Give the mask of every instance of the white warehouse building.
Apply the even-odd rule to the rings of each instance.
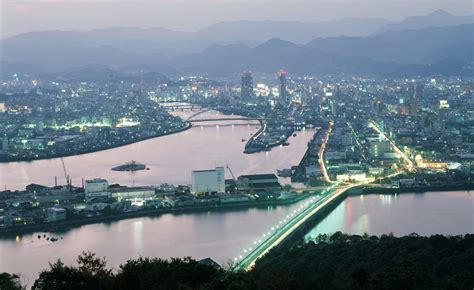
[[[216,167],[215,169],[207,170],[198,170],[192,171],[192,193],[195,195],[210,195],[218,193],[225,193],[225,174],[224,167]]]
[[[107,180],[99,178],[95,178],[95,179],[85,181],[85,191],[86,199],[88,199],[96,197],[102,197],[107,196],[109,195],[108,188],[108,184]]]

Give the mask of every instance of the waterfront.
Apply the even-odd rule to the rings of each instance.
[[[474,233],[474,191],[453,191],[451,192],[436,192],[396,194],[372,194],[356,196],[350,196],[341,203],[327,216],[320,222],[305,236],[305,240],[311,240],[319,234],[330,234],[339,231],[350,234],[362,234],[366,232],[371,235],[379,235],[392,233],[396,236],[400,236],[415,233],[428,236],[432,234],[461,235],[468,233]]]
[[[271,228],[279,220],[300,206],[305,200],[289,206],[266,207],[177,214],[166,214],[156,217],[146,217],[129,219],[107,223],[101,223],[83,226],[66,231],[47,235],[64,238],[55,243],[37,238],[38,232],[0,240],[0,272],[5,271],[22,274],[23,280],[27,282],[33,280],[41,269],[47,267],[47,262],[60,258],[67,263],[73,263],[77,255],[83,250],[90,250],[107,259],[109,265],[116,268],[128,259],[143,256],[153,256],[165,258],[190,256],[197,259],[210,257],[222,264],[241,254],[243,248],[251,246],[253,241]],[[465,234],[474,232],[474,193],[470,191],[458,191],[454,192],[432,192],[412,194],[385,195],[373,194],[349,197],[340,204],[307,235],[306,239],[313,237],[320,233],[333,233],[338,230],[351,234],[362,234],[366,232],[377,235],[392,233],[397,236],[418,232],[420,235],[443,234]]]
[[[272,149],[272,151],[253,154],[243,154],[245,143],[241,139],[247,139],[257,131],[258,123],[242,125],[246,121],[221,121],[207,124],[200,123],[187,131],[139,142],[129,145],[108,150],[63,158],[69,175],[74,185],[80,186],[82,178],[88,179],[98,177],[106,178],[112,183],[119,183],[125,185],[157,185],[162,183],[181,184],[189,184],[191,180],[191,171],[197,169],[205,169],[229,165],[235,175],[255,173],[276,173],[277,169],[288,168],[293,165],[297,165],[305,152],[307,143],[315,133],[313,129],[298,132],[296,137],[289,137],[290,146],[280,146]],[[58,183],[65,183],[63,170],[60,158],[27,162],[0,163],[0,186],[7,189],[20,190],[30,183],[37,183],[50,186],[54,184],[54,176],[58,176]],[[135,172],[115,172],[110,168],[134,159],[145,164],[150,170]],[[221,113],[208,112],[201,115],[202,118],[215,117]],[[184,117],[192,113],[188,112],[175,113]],[[231,178],[230,174],[226,170],[226,178]],[[207,126],[218,123],[222,126]]]
[[[109,264],[115,268],[128,259],[143,256],[149,256],[166,258],[190,256],[197,259],[209,257],[222,264],[241,254],[243,248],[251,246],[253,241],[274,226],[276,222],[299,206],[303,201],[288,206],[268,207],[179,214],[165,214],[161,216],[128,219],[109,223],[102,223],[83,226],[52,235],[64,237],[55,243],[37,238],[38,233],[22,235],[15,238],[0,239],[0,272],[21,273],[24,281],[30,281],[30,286],[39,271],[47,267],[48,262],[60,258],[67,263],[73,263],[82,250],[89,250],[106,257]]]

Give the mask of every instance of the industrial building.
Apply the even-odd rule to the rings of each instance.
[[[128,200],[132,201],[132,204],[137,204],[142,205],[145,200],[152,200],[155,196],[155,191],[154,187],[120,187],[118,188],[110,188],[109,191],[110,197],[119,201]]]
[[[84,185],[85,191],[86,200],[97,197],[105,197],[109,196],[108,188],[108,184],[107,180],[99,178],[97,178],[90,180],[86,180]]]
[[[281,191],[281,186],[276,175],[274,174],[255,174],[253,175],[245,175],[239,176],[237,182],[238,190],[248,192],[276,191]]]
[[[225,174],[224,167],[216,167],[215,169],[207,170],[198,170],[192,171],[192,193],[197,196],[207,195],[211,195],[219,193],[225,193]]]
[[[54,222],[59,221],[66,220],[67,215],[66,214],[66,209],[58,207],[52,207],[47,209],[47,221],[50,222]]]

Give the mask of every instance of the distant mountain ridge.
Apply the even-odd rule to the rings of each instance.
[[[384,26],[377,33],[382,33],[388,31],[396,31],[405,30],[420,29],[435,26],[450,26],[470,23],[474,23],[474,15],[453,15],[443,10],[437,10],[427,15],[408,17],[402,21],[398,23],[391,23]]]
[[[389,31],[370,37],[347,37],[317,38],[307,44],[310,47],[321,50],[348,56],[363,56],[373,58],[374,60],[399,62],[406,64],[414,63],[419,64],[442,60],[444,58],[451,57],[460,60],[472,61],[472,56],[466,60],[467,54],[458,55],[456,51],[447,49],[450,47],[461,47],[465,50],[470,46],[472,51],[474,39],[474,24],[464,24],[455,26],[439,27],[432,27],[415,30],[395,31]],[[433,53],[430,58],[428,54]]]
[[[390,23],[382,19],[345,19],[338,21],[310,23],[283,21],[240,21],[216,24],[196,32],[182,32],[159,28],[144,29],[131,27],[115,27],[84,32],[72,31],[55,31],[33,32],[8,38],[0,42],[1,74],[8,74],[16,71],[27,71],[29,65],[32,72],[54,73],[68,70],[95,67],[108,67],[112,69],[130,68],[174,74],[187,73],[220,74],[235,73],[245,69],[266,72],[270,72],[283,67],[296,73],[354,73],[365,74],[416,73],[468,73],[472,70],[474,30],[472,18],[437,11],[425,16],[410,17],[398,23]],[[399,27],[409,27],[403,31]],[[443,71],[436,72],[435,67]],[[455,25],[443,24],[460,23]]]

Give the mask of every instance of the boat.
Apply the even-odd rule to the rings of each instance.
[[[288,146],[291,144],[289,142],[285,142],[281,144],[284,146]]]
[[[146,168],[146,166],[145,165],[138,162],[132,160],[132,161],[126,163],[112,168],[113,171],[134,171],[145,170]]]
[[[243,139],[240,141],[244,142],[247,140]]]

